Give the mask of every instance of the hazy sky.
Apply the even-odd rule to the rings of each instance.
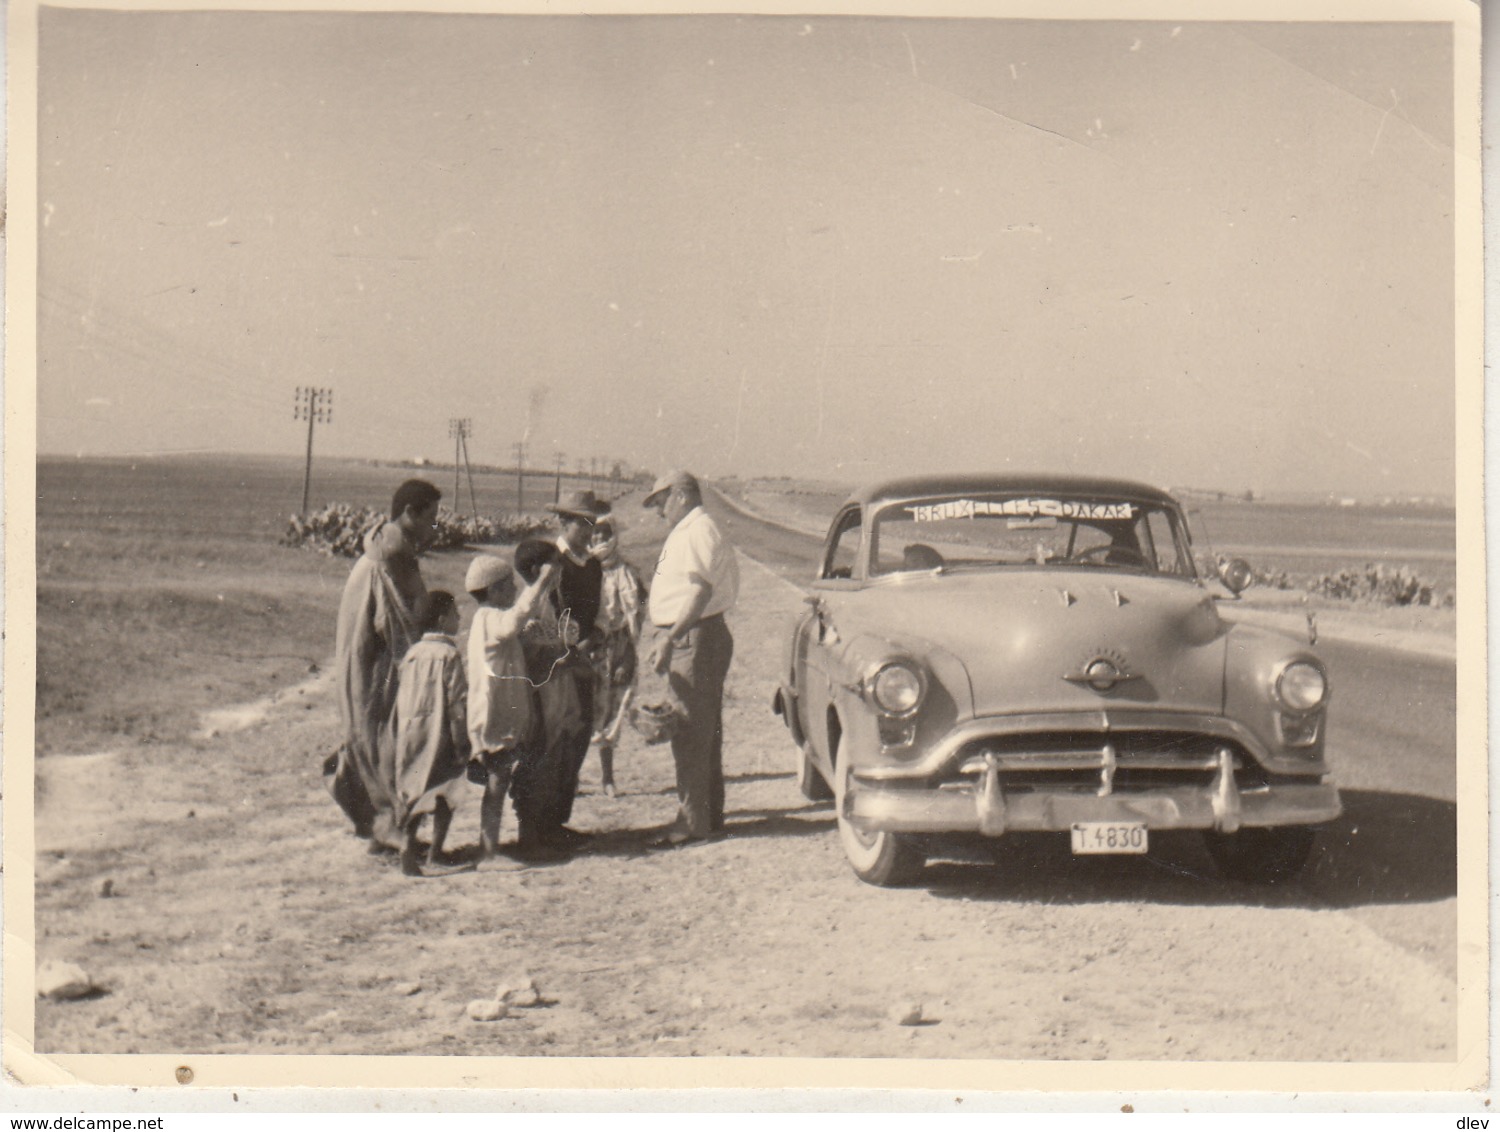
[[[564,17],[43,11],[41,20],[39,446],[42,452],[302,451],[306,429],[291,418],[296,385],[334,387],[335,423],[318,431],[318,453],[391,457],[451,455],[448,418],[473,418],[472,458],[501,464],[524,435],[532,462],[614,456],[645,467],[854,479],[927,470],[1010,468],[1124,474],[1163,483],[1271,490],[1451,492],[1454,426],[1452,56],[1447,26],[734,17]]]

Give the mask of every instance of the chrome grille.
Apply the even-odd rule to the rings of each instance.
[[[1146,792],[1174,788],[1208,788],[1214,784],[1221,751],[1229,750],[1238,789],[1252,790],[1266,785],[1265,773],[1240,745],[1221,737],[1192,731],[1046,732],[983,737],[964,744],[956,764],[955,783],[979,777],[993,761],[1006,793],[1041,791],[1097,794]]]

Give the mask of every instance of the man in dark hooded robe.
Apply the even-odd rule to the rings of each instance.
[[[336,693],[343,730],[343,744],[324,766],[325,780],[332,795],[350,819],[358,836],[372,840],[372,848],[400,848],[401,834],[394,821],[395,783],[394,748],[389,726],[395,700],[397,670],[407,649],[419,638],[427,596],[417,556],[435,541],[440,490],[424,480],[407,480],[393,495],[390,521],[367,535],[363,554],[352,569],[342,595],[336,631]]]

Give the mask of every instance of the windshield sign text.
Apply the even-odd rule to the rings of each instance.
[[[1128,520],[1134,517],[1134,505],[1123,502],[1113,503],[1046,499],[982,500],[961,499],[932,504],[924,504],[906,507],[915,522],[929,522],[954,519],[970,519],[980,516],[1028,517],[1045,517],[1075,519]]]

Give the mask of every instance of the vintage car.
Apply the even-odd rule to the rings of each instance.
[[[1250,571],[1237,559],[1214,580],[1199,576],[1182,507],[1163,491],[1122,480],[1051,476],[994,475],[913,478],[879,484],[850,496],[832,522],[816,578],[792,630],[774,703],[798,748],[798,784],[810,799],[834,798],[841,843],[857,876],[879,886],[915,880],[934,834],[1068,833],[1074,853],[1145,853],[1152,830],[1201,830],[1220,872],[1239,881],[1275,883],[1295,876],[1309,857],[1316,825],[1338,817],[1341,804],[1323,755],[1329,684],[1322,661],[1300,641],[1220,615],[1218,602],[1236,598]]]

